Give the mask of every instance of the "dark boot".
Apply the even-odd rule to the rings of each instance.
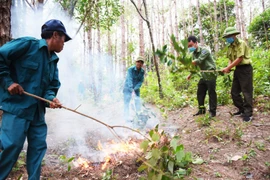
[[[192,116],[197,116],[203,114],[205,114],[205,108],[200,108],[198,112]]]

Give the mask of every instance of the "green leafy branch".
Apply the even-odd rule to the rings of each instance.
[[[144,154],[143,159],[140,159],[143,163],[138,169],[139,172],[146,171],[147,175],[146,179],[164,180],[171,179],[178,179],[190,174],[192,169],[188,167],[190,163],[197,164],[202,164],[203,160],[201,158],[197,158],[195,161],[192,157],[192,152],[185,152],[183,144],[179,144],[179,136],[174,136],[169,142],[169,138],[163,131],[159,132],[158,125],[149,132],[150,140],[146,140],[141,143],[140,146]]]
[[[192,56],[188,51],[188,43],[187,39],[184,39],[179,42],[176,39],[174,35],[171,35],[170,39],[171,41],[171,46],[173,49],[174,53],[168,51],[168,45],[165,45],[161,48],[163,49],[158,49],[156,50],[156,54],[160,59],[160,61],[170,67],[170,71],[174,73],[178,72],[182,72],[184,70],[189,71],[194,74],[200,71],[198,67],[193,65],[192,62]]]

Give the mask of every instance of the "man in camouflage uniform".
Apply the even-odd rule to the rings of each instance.
[[[208,90],[209,100],[209,107],[210,117],[215,117],[216,115],[217,102],[216,85],[216,73],[214,72],[216,68],[214,60],[210,52],[207,48],[201,47],[198,45],[197,38],[194,36],[189,36],[188,39],[188,47],[190,52],[193,52],[193,56],[194,60],[192,62],[193,65],[195,65],[199,66],[202,71],[207,70],[213,70],[213,72],[201,72],[202,77],[199,81],[198,85],[197,94],[197,98],[199,106],[199,110],[194,116],[200,115],[201,114],[205,114],[205,108],[204,104],[206,93]],[[188,80],[190,79],[191,75],[188,75]]]
[[[225,73],[229,73],[232,68],[236,66],[233,77],[233,82],[231,91],[232,99],[234,104],[238,109],[238,111],[232,115],[238,116],[242,116],[244,121],[248,122],[252,120],[253,106],[253,69],[251,65],[250,52],[249,48],[246,43],[246,42],[236,37],[240,32],[236,30],[237,29],[233,27],[229,27],[224,30],[223,38],[226,38],[227,43],[229,44],[228,48],[227,57],[229,59],[229,63],[227,67],[222,70]],[[244,98],[244,100],[241,95],[241,91]]]

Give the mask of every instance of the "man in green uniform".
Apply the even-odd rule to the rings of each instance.
[[[203,47],[199,47],[197,39],[195,36],[189,36],[188,39],[188,47],[190,52],[193,52],[193,56],[194,60],[192,62],[193,65],[195,65],[199,66],[202,71],[207,70],[213,70],[213,72],[201,72],[201,79],[199,80],[197,92],[197,98],[199,106],[199,110],[194,116],[200,115],[201,114],[205,114],[205,108],[204,104],[206,93],[208,90],[209,100],[209,107],[210,117],[215,117],[216,115],[217,102],[216,85],[216,76],[215,72],[214,72],[216,68],[214,60],[209,50]],[[188,80],[190,79],[191,75],[188,75]]]
[[[246,43],[246,42],[236,37],[240,32],[236,30],[237,29],[233,27],[229,27],[225,29],[223,36],[226,40],[229,45],[227,55],[228,60],[229,58],[229,63],[227,67],[222,70],[225,73],[229,73],[232,68],[236,67],[234,72],[231,93],[234,105],[238,108],[238,111],[232,115],[238,116],[242,116],[244,121],[248,122],[252,120],[253,106],[253,69],[251,65],[250,52],[249,48]],[[241,95],[241,91],[244,98],[244,100]]]
[[[42,39],[38,39],[31,37],[24,37],[16,39],[7,43],[0,48],[0,109],[3,110],[2,123],[0,139],[0,180],[3,180],[7,178],[17,160],[22,149],[26,138],[28,143],[26,163],[29,180],[40,180],[41,164],[47,148],[46,140],[47,132],[47,126],[45,120],[45,107],[56,108],[60,108],[61,104],[56,97],[60,84],[58,76],[58,69],[57,64],[59,59],[56,53],[62,52],[65,43],[71,39],[67,34],[64,26],[61,21],[53,19],[46,22],[41,29],[41,35]],[[32,97],[25,95],[24,91],[40,96],[53,102],[50,104],[40,101]]]

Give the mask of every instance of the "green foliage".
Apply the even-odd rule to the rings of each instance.
[[[214,5],[212,0],[212,2],[208,1],[210,2],[201,4],[200,9],[200,16],[202,25],[203,33],[204,40],[205,44],[209,45],[211,50],[214,51],[214,41],[215,31],[214,24],[215,26],[214,19]],[[224,2],[225,1],[228,20],[228,26],[234,26],[236,21],[235,16],[234,8],[235,8],[234,4],[234,0],[219,0],[221,1],[217,1],[217,15],[218,23],[217,21],[218,38],[219,36],[218,42],[221,48],[225,46],[225,42],[223,38],[222,39],[222,35],[227,26],[226,24]],[[197,13],[192,14],[193,18],[193,22],[198,22],[198,18]],[[194,32],[193,35],[199,37],[199,28],[194,28]],[[192,10],[192,12],[196,12],[196,7],[194,6]],[[192,27],[195,27],[199,25],[194,23]],[[188,32],[188,34],[193,34],[191,33],[193,32]],[[188,24],[185,25],[188,26]]]
[[[211,122],[213,119],[209,117],[209,114],[205,114],[207,115],[197,117],[195,121],[196,121],[199,127],[208,126],[210,126]]]
[[[105,173],[103,173],[102,178],[102,180],[112,180],[116,179],[113,175],[113,170],[111,169],[107,169]]]
[[[206,139],[210,140],[212,139],[216,141],[221,142],[225,140],[225,139],[229,139],[230,135],[230,129],[226,128],[226,129],[219,128],[214,126],[210,126],[209,128],[205,129],[204,133],[206,138]]]
[[[60,155],[59,158],[59,159],[62,163],[67,165],[67,171],[70,171],[71,169],[71,163],[74,159],[74,157],[69,158],[64,155]]]
[[[161,64],[160,69],[161,81],[163,88],[164,97],[161,99],[159,96],[158,87],[156,84],[156,76],[155,72],[149,72],[146,79],[145,80],[145,84],[141,89],[141,94],[144,100],[144,101],[156,104],[161,110],[162,112],[166,112],[168,110],[174,110],[180,107],[184,107],[196,103],[196,82],[192,81],[188,81],[184,78],[188,76],[189,72],[183,71],[185,72],[172,73],[167,69],[165,69]]]
[[[270,33],[270,9],[268,8],[262,13],[255,17],[252,21],[248,29],[248,31],[251,35],[252,34],[253,39],[256,43],[257,46],[262,46],[262,45],[266,47],[266,41],[269,41]],[[269,47],[269,44],[268,45]]]
[[[241,160],[245,161],[249,161],[247,160],[251,159],[251,157],[255,157],[257,154],[254,149],[250,149],[249,151],[242,156]]]
[[[266,151],[265,144],[261,142],[255,142],[255,145],[258,150],[262,151]]]
[[[26,157],[26,153],[23,151],[22,151],[19,156],[19,157],[12,170],[13,171],[18,171],[27,164],[25,162]]]
[[[156,55],[158,55],[160,59],[160,61],[168,66],[169,66],[170,71],[173,73],[181,72],[185,70],[185,71],[189,71],[194,74],[195,72],[196,74],[199,70],[198,67],[193,65],[192,62],[192,56],[189,52],[188,54],[188,43],[187,39],[184,39],[179,42],[176,39],[174,35],[171,35],[170,39],[171,41],[171,45],[173,49],[176,53],[176,57],[175,54],[169,52],[168,49],[167,45],[165,45],[161,48],[163,49],[157,49],[156,51]]]
[[[138,172],[145,171],[147,175],[147,179],[153,179],[158,180],[165,179],[163,180],[170,179],[179,179],[184,177],[189,174],[190,174],[191,170],[189,167],[189,163],[198,164],[202,164],[203,162],[202,158],[193,159],[191,152],[185,152],[183,144],[179,144],[179,136],[174,136],[169,142],[169,137],[163,132],[165,131],[159,132],[158,129],[158,125],[149,132],[150,140],[146,140],[141,143],[140,146],[144,154],[143,159],[139,159],[144,163],[138,168]]]
[[[159,98],[158,89],[156,82],[156,76],[154,72],[149,72],[144,85],[141,89],[142,96],[146,102],[155,103],[164,113],[168,110],[172,110],[176,109],[180,107],[191,106],[196,106],[197,104],[196,98],[197,84],[200,77],[197,73],[192,76],[191,80],[186,80],[186,78],[189,74],[189,71],[184,69],[174,72],[170,69],[172,65],[168,67],[161,64],[160,69],[161,82],[163,87],[164,96],[163,100]],[[253,74],[254,98],[261,95],[266,96],[270,96],[270,51],[258,48],[258,49],[251,50],[251,55],[253,70]],[[217,79],[216,88],[217,95],[218,99],[218,105],[224,105],[232,103],[230,92],[231,90],[233,76],[233,72],[223,75],[219,75]],[[225,56],[226,49],[225,52],[219,52],[219,56],[216,60],[216,65],[217,69],[221,69],[227,66],[228,60]],[[160,62],[166,62],[163,58],[167,57],[167,63],[169,58],[167,55],[166,57],[167,52],[165,50],[169,47],[165,47],[157,54],[163,60]],[[180,61],[177,66],[185,67]],[[207,98],[206,101],[207,104]]]
[[[254,94],[257,95],[262,95],[269,96],[270,94],[270,51],[266,50],[259,48],[261,49],[256,49],[252,51],[252,56],[251,56],[253,68],[253,76],[254,90]]]
[[[69,12],[74,10],[75,9],[77,13],[76,14],[75,18],[79,20],[81,22],[85,23],[85,25],[86,29],[99,27],[103,29],[110,29],[111,26],[116,23],[116,22],[119,18],[119,16],[124,12],[122,4],[121,6],[119,0],[101,0],[97,1],[79,0],[74,3],[74,1],[70,0],[55,0],[60,3],[64,10],[68,11]],[[74,13],[70,13],[71,16]]]

